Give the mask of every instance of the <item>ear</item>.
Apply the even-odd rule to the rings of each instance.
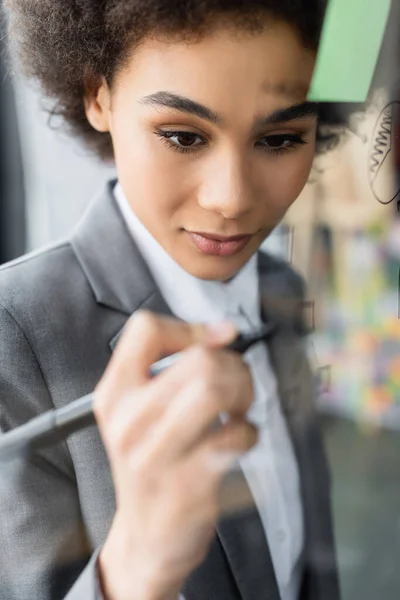
[[[111,99],[110,90],[107,83],[104,78],[96,85],[87,85],[84,100],[86,116],[93,128],[100,132],[106,132],[110,131],[110,113]]]

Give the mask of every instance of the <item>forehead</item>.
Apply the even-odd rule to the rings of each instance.
[[[135,89],[137,93],[145,95],[161,89],[183,94],[218,109],[218,105],[233,103],[237,106],[241,101],[247,105],[258,102],[263,98],[277,99],[277,106],[303,101],[307,94],[314,67],[315,53],[305,47],[296,31],[286,23],[271,20],[267,22],[262,30],[252,33],[222,26],[216,27],[199,41],[185,41],[154,36],[148,38],[132,53],[120,75],[127,86]]]

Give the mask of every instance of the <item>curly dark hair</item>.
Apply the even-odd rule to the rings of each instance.
[[[266,14],[287,22],[298,32],[305,47],[316,51],[327,0],[4,0],[9,29],[9,38],[25,73],[39,81],[47,97],[54,101],[50,110],[52,115],[61,115],[74,133],[78,135],[104,159],[113,159],[112,139],[108,133],[101,133],[92,128],[86,117],[84,105],[84,96],[90,86],[94,89],[103,76],[111,86],[114,77],[128,55],[148,34],[159,33],[180,38],[189,36],[201,39],[215,18],[222,18],[243,29],[255,30],[259,29]]]

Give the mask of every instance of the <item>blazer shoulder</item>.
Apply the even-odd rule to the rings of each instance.
[[[46,263],[46,265],[53,260],[60,260],[71,248],[70,241],[66,240],[43,247],[38,250],[27,253],[19,257],[0,266],[0,282],[6,283],[11,279],[15,279],[30,272],[35,272],[37,267]]]
[[[71,286],[75,286],[80,279],[82,285],[85,280],[82,271],[76,258],[70,242],[67,240],[27,254],[0,267],[0,305],[12,314],[15,310],[22,313],[33,309],[43,310],[55,307],[62,298],[67,298],[70,293]]]

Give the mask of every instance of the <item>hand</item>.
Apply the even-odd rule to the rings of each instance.
[[[176,320],[140,311],[132,317],[95,392],[94,411],[110,462],[116,493],[117,510],[110,532],[99,558],[100,575],[107,600],[175,600],[187,576],[206,556],[219,514],[218,491],[223,476],[238,456],[251,448],[257,441],[256,429],[244,418],[254,397],[249,369],[238,354],[220,349],[235,339],[236,331],[233,325],[225,324],[218,329],[200,325],[189,325]],[[152,380],[149,376],[149,366],[162,357],[182,350],[182,359]],[[213,427],[221,412],[230,415],[230,421],[217,428]]]

